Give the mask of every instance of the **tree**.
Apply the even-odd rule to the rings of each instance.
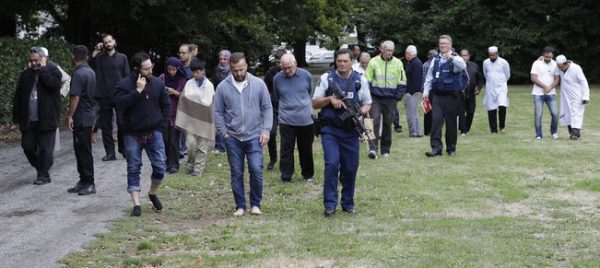
[[[272,0],[263,2],[269,16],[269,28],[272,29],[279,42],[288,42],[294,49],[294,53],[299,66],[306,66],[305,57],[306,42],[311,37],[327,37],[332,39],[331,46],[335,47],[339,46],[337,39],[341,33],[344,25],[349,22],[350,15],[353,10],[347,1],[339,0],[303,0],[299,1],[285,0]]]

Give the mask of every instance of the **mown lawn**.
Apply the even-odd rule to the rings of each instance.
[[[205,176],[198,179],[182,173],[169,177],[161,193],[166,207],[162,213],[151,213],[149,203],[144,203],[142,218],[125,217],[115,222],[112,233],[97,234],[98,240],[92,243],[83,251],[70,254],[60,262],[73,267],[379,267],[486,267],[493,266],[526,267],[554,266],[567,267],[597,267],[600,262],[600,189],[598,144],[600,140],[600,110],[592,92],[592,102],[587,107],[582,140],[569,141],[566,127],[560,127],[558,141],[549,137],[549,113],[545,110],[543,127],[546,138],[541,141],[534,140],[533,109],[529,86],[511,86],[506,135],[489,135],[486,114],[479,98],[473,130],[469,136],[459,138],[457,156],[428,159],[423,153],[429,149],[429,139],[408,139],[406,133],[394,133],[392,153],[389,159],[368,160],[365,146],[361,145],[362,157],[357,179],[356,206],[360,213],[352,216],[339,213],[330,219],[322,216],[322,184],[323,164],[320,140],[314,141],[317,184],[307,185],[301,181],[298,166],[293,184],[279,185],[279,171],[265,171],[264,182],[263,216],[232,217],[234,203],[229,184],[229,174],[226,156],[211,154]],[[406,120],[401,118],[406,132]]]

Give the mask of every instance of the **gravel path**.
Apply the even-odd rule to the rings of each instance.
[[[30,166],[19,144],[0,150],[0,230],[0,258],[2,267],[61,267],[56,262],[70,252],[79,250],[93,239],[93,234],[108,231],[111,225],[111,220],[128,215],[131,205],[129,196],[126,190],[126,163],[122,158],[116,161],[106,162],[101,161],[104,151],[100,135],[97,143],[93,144],[93,148],[97,194],[81,197],[76,194],[69,194],[66,190],[77,182],[78,178],[71,134],[68,130],[63,130],[60,135],[62,149],[55,153],[55,161],[51,171],[52,183],[41,186],[32,185],[36,175],[35,170]],[[143,191],[148,189],[149,184],[150,164],[144,155],[143,178]],[[143,202],[147,201],[142,191]]]

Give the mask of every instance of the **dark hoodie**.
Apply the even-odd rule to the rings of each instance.
[[[145,135],[155,130],[163,130],[167,127],[170,116],[170,100],[165,88],[164,83],[156,77],[151,76],[142,92],[138,93],[136,89],[136,83],[138,76],[137,72],[133,72],[130,76],[126,77],[119,81],[116,88],[115,101],[118,109],[122,114],[122,126],[124,134],[137,135]]]

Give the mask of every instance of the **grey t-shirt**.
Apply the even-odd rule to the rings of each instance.
[[[277,73],[273,79],[273,90],[274,98],[279,102],[278,109],[279,113],[278,118],[280,124],[283,124],[295,126],[305,126],[313,124],[312,115],[312,105],[311,96],[313,83],[311,74],[307,71],[298,67],[293,77],[288,77],[284,70]]]
[[[33,89],[32,89],[29,101],[29,121],[31,122],[35,122],[39,121],[39,113],[38,108],[39,110],[38,103],[38,97],[37,86],[39,75],[39,71],[35,71],[35,76],[35,80],[33,84]]]
[[[91,69],[89,65],[84,63],[78,66],[75,70],[71,79],[70,88],[70,92],[71,96],[79,96],[79,103],[74,113],[73,118],[75,125],[80,125],[84,127],[88,127],[93,126],[95,117],[94,102],[93,103],[94,92],[96,88],[96,77],[95,72]]]

